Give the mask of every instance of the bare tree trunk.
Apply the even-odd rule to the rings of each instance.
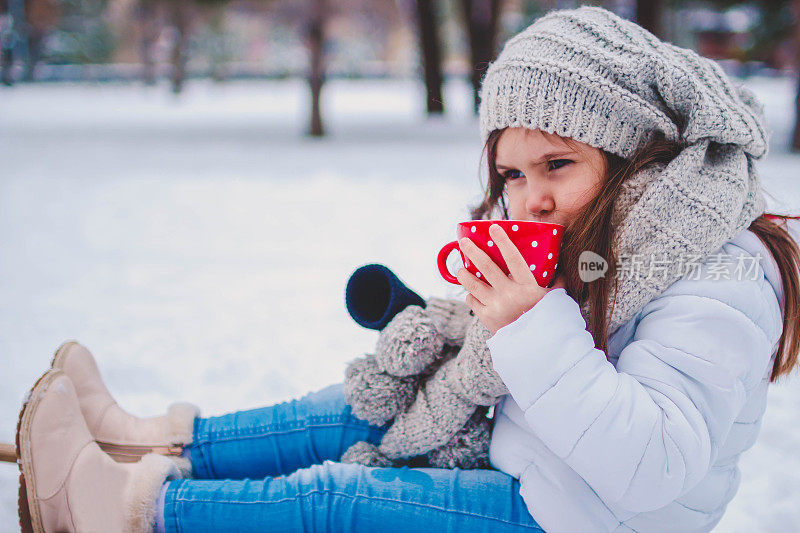
[[[54,27],[60,16],[59,4],[54,0],[26,0],[24,4],[24,21],[19,19],[26,43],[27,52],[23,76],[24,81],[33,81],[35,76],[35,70],[42,57],[44,40],[49,31]]]
[[[143,69],[143,80],[146,85],[154,85],[156,80],[155,64],[155,60],[153,56],[153,51],[159,32],[159,27],[156,15],[156,11],[155,0],[140,0],[137,7],[137,16],[141,33],[140,46],[140,52]]]
[[[657,37],[664,39],[663,17],[664,7],[664,0],[636,0],[636,22],[641,26],[649,31]]]
[[[307,35],[310,57],[310,64],[308,81],[311,94],[311,114],[308,135],[317,137],[325,135],[321,116],[320,103],[321,91],[325,80],[323,51],[324,43],[324,27],[326,11],[325,0],[312,0],[310,19],[307,31]]]
[[[208,7],[207,14],[208,25],[212,32],[211,43],[210,64],[211,62],[210,77],[216,82],[223,82],[227,76],[227,57],[225,29],[226,25],[225,20],[227,3],[219,1]]]
[[[11,70],[13,63],[13,50],[9,47],[7,48],[3,48],[0,52],[0,83],[7,86],[12,86],[14,81]]]
[[[470,76],[473,88],[474,102],[474,111],[477,115],[479,107],[479,94],[482,79],[489,64],[494,58],[499,21],[502,7],[501,0],[462,0],[462,13],[465,18],[466,31],[469,44],[472,68]]]
[[[178,94],[182,89],[185,81],[186,73],[187,51],[189,16],[187,0],[171,0],[173,5],[172,20],[175,29],[176,35],[175,41],[173,45],[171,61],[172,65],[172,92]]]
[[[441,53],[436,16],[433,0],[416,0],[416,18],[424,75],[424,81],[426,89],[426,109],[428,115],[437,114],[442,114],[444,110],[442,91],[443,79]]]
[[[793,136],[791,146],[791,150],[795,152],[800,152],[800,0],[794,0],[792,6],[794,13],[795,26],[794,29],[794,47],[795,53],[794,62],[797,75],[797,90],[795,104],[795,122]]]
[[[14,81],[12,72],[15,48],[18,49],[19,33],[19,29],[21,26],[21,15],[25,8],[19,8],[19,2],[15,5],[15,0],[0,0],[0,14],[4,15],[5,21],[5,27],[0,24],[0,81],[5,85],[9,86],[13,85]]]
[[[29,24],[28,31],[26,36],[28,53],[26,59],[24,69],[23,80],[27,82],[34,81],[36,68],[41,59],[43,46],[44,33],[41,29]]]

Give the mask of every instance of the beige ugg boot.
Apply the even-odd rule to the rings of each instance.
[[[101,448],[118,462],[137,462],[144,454],[153,453],[172,456],[185,474],[190,469],[189,460],[180,457],[185,445],[192,442],[194,420],[199,414],[199,409],[193,404],[181,402],[170,405],[166,414],[158,417],[142,418],[131,415],[120,407],[104,385],[93,356],[86,348],[75,341],[66,341],[56,350],[52,363],[52,368],[62,370],[70,379],[75,387],[81,410],[90,432]]]
[[[124,464],[116,462],[100,449],[90,433],[82,415],[75,390],[69,378],[60,370],[50,370],[34,385],[20,413],[16,439],[20,470],[19,515],[22,532],[48,533],[56,531],[150,533],[155,525],[156,502],[162,485],[166,480],[181,477],[173,460],[161,455],[149,454],[136,463]]]

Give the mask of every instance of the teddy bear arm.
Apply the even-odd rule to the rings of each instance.
[[[508,390],[499,375],[493,368],[490,351],[485,341],[491,336],[491,332],[475,317],[466,333],[464,343],[455,358],[457,370],[454,374],[453,380],[463,394],[477,405],[488,406],[494,405],[501,396],[508,394]]]

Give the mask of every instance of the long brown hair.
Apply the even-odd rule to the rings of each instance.
[[[608,329],[605,309],[614,302],[609,302],[610,295],[615,288],[618,257],[612,245],[613,239],[612,215],[614,202],[621,192],[624,183],[641,169],[658,164],[668,164],[682,149],[681,144],[656,136],[627,159],[602,150],[605,162],[603,186],[598,194],[582,208],[564,230],[559,260],[554,279],[559,275],[563,277],[567,293],[581,304],[589,302],[589,328],[597,348],[607,353]],[[780,220],[781,215],[761,214],[749,227],[765,244],[776,261],[781,275],[784,297],[783,329],[770,380],[775,381],[779,376],[788,375],[797,364],[800,350],[800,249],[783,224],[774,222],[769,217]],[[505,128],[491,131],[484,147],[488,165],[488,179],[482,201],[470,210],[472,219],[497,218],[508,219],[505,190],[505,178],[495,168],[498,142]],[[579,254],[588,249],[606,259],[609,267],[605,276],[592,283],[583,282],[579,277],[578,262]],[[579,145],[572,138],[555,136],[577,149]]]

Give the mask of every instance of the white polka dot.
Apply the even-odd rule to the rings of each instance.
[[[557,269],[558,265],[558,263],[556,263],[554,267],[554,270]]]
[[[536,241],[532,241],[532,247],[536,247],[538,246],[538,242]]]
[[[481,278],[481,273],[479,272],[477,272],[476,276],[479,278]]]
[[[471,229],[472,232],[475,233],[477,228],[474,226],[472,226]]]
[[[470,266],[469,260],[466,260],[465,262],[465,266],[468,267]]]
[[[488,246],[491,247],[493,246],[493,243],[490,239],[487,243]]]
[[[547,271],[544,271],[542,275],[544,276],[542,277],[546,277],[547,275]]]
[[[530,270],[535,270],[536,265],[535,264],[531,264],[530,266]]]
[[[512,225],[512,231],[518,231],[518,225],[514,224],[516,225]]]
[[[557,229],[553,229],[553,235],[557,235]]]
[[[548,253],[548,259],[552,259],[553,255],[552,253]]]

